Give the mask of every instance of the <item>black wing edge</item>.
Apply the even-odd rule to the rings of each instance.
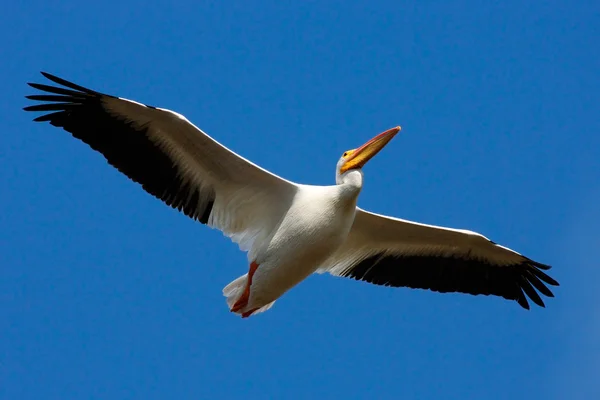
[[[516,301],[523,308],[529,310],[528,298],[541,307],[545,305],[538,292],[548,297],[555,297],[546,285],[559,286],[558,282],[541,270],[549,270],[551,266],[536,262],[527,258],[521,263],[508,266],[498,266],[477,260],[448,257],[424,256],[407,256],[383,254],[376,254],[362,260],[347,269],[339,275],[379,285],[397,287],[406,287],[418,289],[427,289],[441,293],[456,292],[474,295],[493,295]]]
[[[129,124],[108,114],[101,103],[102,99],[107,97],[114,98],[118,97],[98,92],[73,83],[46,72],[40,72],[44,77],[62,87],[53,86],[36,83],[27,83],[33,88],[46,93],[26,96],[27,99],[43,103],[25,107],[24,111],[46,112],[33,120],[37,122],[48,122],[54,126],[62,128],[103,155],[109,163],[132,180],[142,185],[144,190],[192,218],[204,224],[208,222],[215,200],[214,188],[194,186],[186,179],[172,159],[154,144],[147,136],[147,126],[136,129]],[[155,110],[155,106],[144,105]]]

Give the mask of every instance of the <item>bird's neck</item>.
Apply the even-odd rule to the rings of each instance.
[[[336,177],[336,182],[338,186],[342,189],[342,191],[351,195],[357,196],[362,188],[363,182],[363,174],[362,170],[358,169],[354,169],[346,172]]]

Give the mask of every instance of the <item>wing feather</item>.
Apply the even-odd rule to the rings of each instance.
[[[333,255],[319,272],[329,272],[334,275],[356,279],[379,285],[425,289],[443,293],[456,292],[478,295],[493,295],[516,301],[524,308],[529,309],[528,298],[543,308],[544,303],[538,292],[548,297],[554,297],[547,285],[558,286],[558,282],[541,270],[550,270],[550,266],[536,262],[508,248],[498,245],[481,235],[470,231],[438,227],[384,216],[357,209],[355,220],[346,243]]]
[[[110,164],[132,180],[140,184],[144,190],[195,220],[221,230],[245,250],[256,253],[256,244],[265,242],[291,202],[298,186],[261,168],[224,147],[191,123],[183,116],[172,111],[142,104],[92,90],[47,73],[41,72],[46,78],[62,87],[31,83],[31,87],[51,94],[31,95],[26,98],[43,103],[25,107],[26,111],[50,112],[33,119],[40,122],[48,121],[51,125],[62,128],[104,156]]]

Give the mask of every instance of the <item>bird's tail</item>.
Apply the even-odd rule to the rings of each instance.
[[[227,305],[231,309],[237,300],[242,294],[246,286],[248,277],[246,273],[228,284],[223,289],[223,294],[226,298]]]
[[[223,289],[223,294],[226,298],[227,304],[230,310],[240,297],[244,291],[246,287],[248,277],[246,273],[228,284]],[[259,308],[251,314],[255,314],[263,312],[271,308],[274,303],[274,301]],[[236,312],[240,316],[251,308],[250,306],[247,306]]]

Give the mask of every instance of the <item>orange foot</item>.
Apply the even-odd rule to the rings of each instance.
[[[250,265],[248,275],[247,283],[245,288],[242,294],[232,307],[230,311],[233,312],[237,312],[247,306],[249,300],[250,292],[250,288],[252,281],[253,276],[257,269],[259,265],[253,261]],[[256,309],[249,311],[242,314],[244,318],[251,315]]]
[[[242,318],[246,318],[250,316],[256,311],[260,308],[255,308],[251,310],[246,312],[242,313]]]

